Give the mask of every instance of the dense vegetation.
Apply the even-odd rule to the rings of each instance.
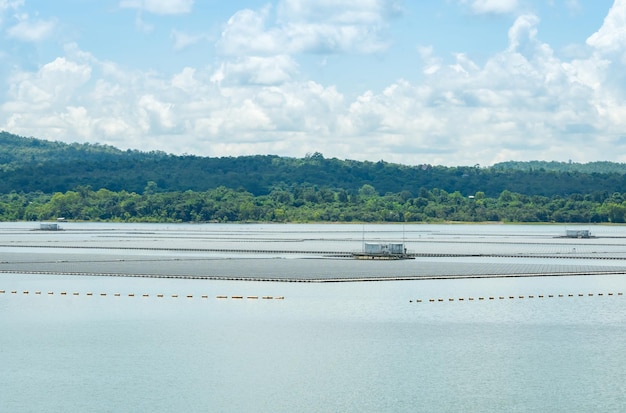
[[[123,151],[109,146],[82,144],[67,144],[20,137],[3,132],[0,138],[0,220],[47,220],[63,217],[68,219],[93,220],[183,222],[240,221],[322,221],[409,222],[454,220],[459,221],[572,222],[626,222],[626,165],[607,162],[586,164],[550,162],[508,162],[489,167],[447,167],[426,165],[410,166],[387,163],[329,159],[318,153],[299,159],[268,155],[260,156],[212,158],[170,155],[160,152]]]
[[[373,186],[380,195],[408,191],[415,195],[422,189],[432,190],[436,188],[452,193],[457,191],[466,196],[483,191],[487,197],[497,197],[504,190],[527,195],[553,196],[559,195],[626,192],[626,165],[610,163],[581,164],[571,163],[529,163],[530,167],[525,164],[506,163],[484,168],[478,166],[448,167],[427,165],[408,166],[383,162],[363,162],[325,158],[322,154],[316,153],[301,159],[267,155],[212,158],[186,155],[176,156],[158,152],[123,151],[108,146],[84,144],[67,144],[20,137],[0,132],[0,193],[40,191],[44,193],[65,192],[81,186],[89,186],[95,189],[105,188],[112,191],[125,191],[141,193],[149,181],[156,182],[160,191],[205,191],[221,187],[244,190],[256,196],[269,194],[277,188],[292,190],[297,186],[308,185],[356,192],[365,184]],[[554,166],[561,165],[560,171]]]
[[[622,194],[616,193],[603,199],[596,199],[592,196],[579,194],[563,197],[530,196],[504,191],[497,198],[488,198],[480,191],[472,198],[438,189],[422,190],[415,196],[406,191],[379,196],[371,185],[364,185],[359,191],[353,192],[308,186],[297,187],[290,191],[277,189],[266,195],[255,196],[249,192],[221,187],[207,191],[159,192],[155,183],[150,182],[142,194],[124,191],[115,192],[105,189],[95,191],[88,187],[80,187],[73,191],[52,194],[34,193],[23,194],[13,193],[0,195],[0,220],[48,220],[63,217],[69,219],[88,220],[167,222],[216,222],[249,221],[297,222],[318,221],[341,222],[437,222],[449,220],[458,221],[563,222],[592,223],[610,222],[619,223],[626,222],[626,203]]]

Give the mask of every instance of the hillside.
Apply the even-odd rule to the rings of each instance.
[[[589,162],[584,164],[573,162],[539,161],[528,161],[524,162],[514,161],[503,162],[493,165],[492,169],[504,171],[509,170],[528,171],[526,172],[535,171],[568,172],[570,173],[601,174],[608,174],[613,173],[622,174],[626,174],[626,164],[604,161]]]
[[[270,155],[223,157],[178,156],[157,152],[123,151],[113,147],[94,144],[70,144],[21,137],[5,132],[0,132],[0,193],[23,192],[40,192],[45,193],[64,192],[82,187],[142,193],[150,181],[155,183],[158,192],[204,191],[222,187],[244,190],[256,196],[268,194],[276,189],[290,189],[305,186],[345,190],[353,194],[365,185],[371,185],[378,194],[406,192],[409,196],[419,196],[420,191],[438,189],[451,193],[457,191],[466,196],[481,192],[490,197],[496,197],[505,190],[526,195],[563,196],[574,194],[595,194],[600,198],[616,192],[626,192],[626,165],[606,162],[588,164],[545,162],[507,162],[488,167],[468,166],[450,167],[423,165],[409,166],[383,162],[365,162],[327,158],[318,152],[300,159]]]

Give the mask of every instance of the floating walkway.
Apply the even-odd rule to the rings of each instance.
[[[365,253],[354,253],[350,255],[352,258],[360,260],[408,260],[415,259],[415,255],[405,254],[387,254]]]
[[[501,253],[470,253],[428,252],[408,252],[404,254],[372,254],[350,251],[312,250],[255,249],[211,248],[152,247],[144,246],[101,246],[78,244],[30,244],[26,245],[14,244],[0,244],[0,248],[11,248],[58,249],[114,251],[135,251],[158,252],[185,253],[230,254],[275,255],[291,255],[314,256],[322,258],[355,258],[364,257],[364,259],[386,259],[390,260],[424,258],[526,258],[549,259],[583,259],[606,260],[621,260],[626,261],[626,255],[604,255],[593,252],[589,253],[574,250],[570,252],[547,253],[523,252],[513,254]],[[544,245],[538,242],[531,245]]]
[[[153,274],[113,273],[73,271],[41,271],[19,270],[0,270],[0,273],[20,274],[29,275],[72,276],[119,277],[166,279],[198,280],[243,281],[268,282],[307,283],[367,282],[382,281],[406,281],[429,280],[476,279],[501,278],[513,278],[559,276],[626,275],[624,270],[573,271],[553,272],[525,273],[465,274],[419,275],[379,275],[373,276],[309,277],[305,276],[293,277],[243,276],[221,275],[187,275]]]

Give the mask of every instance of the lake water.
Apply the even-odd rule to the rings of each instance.
[[[31,230],[34,224],[6,223],[0,224],[0,406],[6,412],[233,412],[245,411],[276,412],[484,412],[622,412],[626,407],[626,276],[621,274],[626,246],[626,227],[591,227],[598,239],[560,239],[564,226],[432,225],[397,226],[301,225],[177,225],[67,224],[57,233]],[[74,275],[93,270],[120,273],[193,273],[205,274],[250,275],[268,272],[323,279],[334,270],[349,275],[351,267],[359,275],[422,275],[423,268],[438,269],[447,274],[471,274],[506,269],[542,269],[556,274],[544,277],[456,279],[423,279],[370,282],[274,282]],[[321,258],[309,251],[357,251],[364,240],[403,240],[411,251],[478,254],[470,257],[425,257],[399,262],[364,262]],[[566,275],[572,268],[614,270],[605,275]],[[480,256],[486,251],[496,251],[496,257]],[[55,271],[32,271],[28,268],[47,268]]]

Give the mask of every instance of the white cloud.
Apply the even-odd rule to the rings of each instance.
[[[602,27],[595,33],[587,39],[587,44],[603,52],[625,51],[626,47],[626,0],[616,0],[605,19]]]
[[[172,111],[172,103],[162,101],[153,95],[144,95],[139,98],[136,107],[139,114],[138,124],[144,133],[152,133],[156,130],[158,131],[164,129],[166,130],[175,127],[175,123]]]
[[[56,22],[53,20],[32,20],[27,14],[17,16],[19,22],[6,30],[9,37],[24,41],[35,42],[46,39],[54,30],[56,26]]]
[[[155,27],[151,24],[145,21],[142,16],[141,14],[137,14],[136,18],[135,19],[135,25],[136,29],[140,32],[146,33],[150,33],[154,31]]]
[[[4,12],[10,10],[16,10],[23,6],[24,4],[24,0],[0,0],[0,12]]]
[[[345,0],[281,0],[275,9],[268,5],[258,10],[243,9],[232,15],[224,27],[216,47],[219,56],[222,60],[211,76],[211,80],[222,86],[247,85],[257,85],[264,86],[285,84],[297,79],[299,67],[296,61],[296,56],[302,54],[368,54],[384,50],[388,45],[384,37],[389,19],[400,12],[396,1],[384,0],[366,0],[359,3]]]
[[[230,83],[240,84],[267,85],[272,85],[284,83],[290,81],[297,71],[297,64],[292,58],[286,55],[278,55],[270,57],[245,57],[224,63],[213,76],[213,80],[223,83],[225,79]]]
[[[221,38],[217,45],[218,49],[223,55],[230,56],[253,55],[269,55],[284,52],[286,51],[286,40],[281,32],[276,29],[269,29],[266,27],[270,12],[270,8],[266,7],[258,12],[248,9],[242,10],[234,14],[228,21],[222,33]]]
[[[571,13],[576,14],[580,13],[582,11],[582,7],[579,1],[580,0],[565,0],[565,5]]]
[[[361,53],[366,54],[380,52],[388,47],[387,42],[382,39],[377,29],[373,29],[369,26],[353,25],[341,25],[323,24],[289,24],[283,28],[282,35],[289,39],[288,46],[289,50],[293,53],[300,53],[304,52],[309,53],[329,54],[340,53]]]
[[[182,90],[188,93],[192,92],[199,87],[199,82],[195,79],[196,69],[189,67],[185,67],[182,72],[174,75],[170,84],[174,87]]]
[[[508,14],[515,13],[519,8],[519,0],[462,0],[460,2],[463,4],[470,3],[470,7],[473,13],[478,14]]]
[[[399,2],[390,0],[364,0],[357,2],[350,0],[283,0],[279,3],[278,12],[280,21],[285,22],[305,22],[312,23],[325,22],[330,24],[349,25],[375,25],[383,23],[386,19],[393,15],[399,14],[401,10]]]
[[[119,4],[121,8],[130,8],[155,14],[164,15],[184,14],[189,13],[192,11],[194,0],[121,0]]]
[[[64,58],[58,58],[53,61],[41,67],[37,73],[22,73],[15,75],[11,81],[10,96],[15,100],[4,103],[5,109],[16,105],[23,110],[28,110],[29,105],[33,104],[37,107],[47,109],[59,104],[69,102],[75,97],[74,92],[82,86],[90,79],[92,69],[88,66],[69,61]]]
[[[517,18],[513,25],[509,30],[508,34],[509,38],[509,50],[512,51],[519,50],[524,43],[531,43],[535,42],[537,33],[537,26],[539,22],[539,18],[534,15],[524,15]]]
[[[204,39],[204,35],[191,34],[177,30],[172,30],[170,36],[173,42],[173,46],[175,50],[182,50],[199,42]]]
[[[3,18],[3,14],[8,12],[11,11],[15,11],[22,7],[24,4],[24,0],[0,0],[0,23],[2,23]]]
[[[432,46],[418,46],[417,50],[424,63],[423,73],[428,75],[436,73],[441,67],[442,63],[442,59],[434,55],[434,51]]]
[[[24,4],[24,0],[0,0],[0,10],[15,9],[16,9]]]
[[[303,78],[294,53],[312,49],[285,35],[293,26],[273,20],[271,8],[234,14],[222,39],[220,60],[207,67],[186,67],[173,75],[130,71],[80,50],[74,43],[65,47],[65,55],[33,71],[15,72],[0,112],[0,129],[23,135],[62,140],[84,140],[123,147],[217,156],[272,153],[288,156],[299,156],[317,151],[340,158],[378,160],[411,164],[484,165],[507,160],[553,159],[600,160],[611,154],[613,160],[626,162],[626,148],[620,138],[626,129],[626,94],[623,81],[624,63],[610,57],[626,48],[614,35],[619,32],[619,19],[614,16],[625,2],[618,0],[597,35],[590,37],[589,46],[572,60],[563,59],[541,40],[538,16],[521,14],[510,27],[507,47],[480,63],[463,53],[440,57],[431,46],[416,49],[424,64],[422,81],[395,80],[381,91],[365,90],[349,100],[337,88]],[[319,8],[327,5],[292,1],[283,3],[310,28]],[[369,24],[377,19],[366,14],[348,13],[335,28],[348,20]],[[362,10],[376,10],[374,0]]]
[[[593,54],[569,62],[558,59],[550,47],[538,39],[538,19],[530,14],[518,18],[509,31],[509,46],[480,66],[463,54],[457,54],[455,63],[447,64],[434,54],[432,48],[422,47],[418,50],[424,62],[424,87],[401,80],[377,96],[368,91],[352,104],[346,120],[349,133],[355,136],[375,136],[404,148],[404,156],[399,149],[392,156],[407,162],[413,152],[415,163],[424,155],[438,163],[450,164],[446,160],[453,156],[456,164],[489,163],[513,159],[562,159],[563,147],[567,147],[567,153],[575,153],[587,160],[606,158],[607,147],[586,144],[597,136],[613,136],[612,144],[626,125],[624,88],[608,80],[622,77],[623,65],[612,67],[609,61]],[[574,149],[580,144],[581,150]]]
[[[371,53],[383,50],[389,46],[384,34],[387,27],[387,20],[398,11],[394,1],[370,0],[361,2],[339,1],[283,0],[278,7],[278,18],[274,21],[271,8],[267,6],[258,11],[248,9],[239,11],[230,18],[222,33],[221,39],[218,43],[218,50],[225,55],[262,55],[282,53],[322,53],[326,54],[343,53]]]

